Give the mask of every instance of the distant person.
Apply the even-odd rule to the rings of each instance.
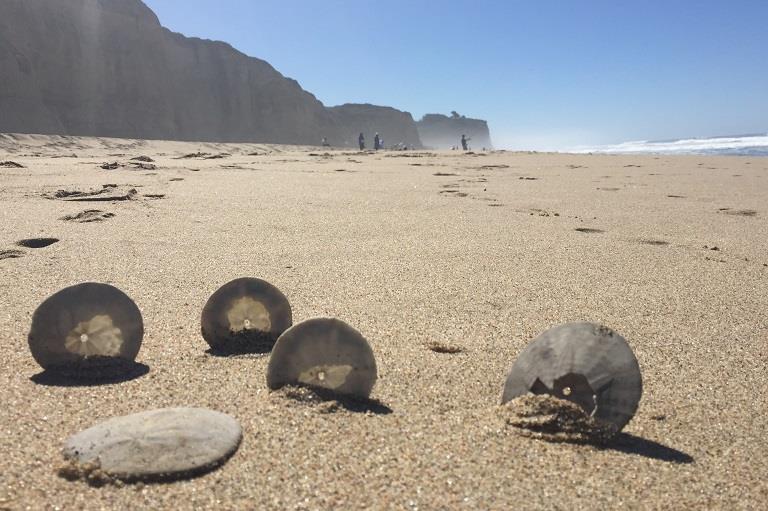
[[[374,150],[379,150],[380,148],[380,144],[381,140],[378,131],[375,135],[374,140]]]
[[[359,148],[361,151],[365,149],[365,139],[363,134],[361,131],[358,138]]]
[[[322,146],[324,147],[328,147],[331,145],[328,142],[326,137],[323,137],[322,140]]]
[[[465,134],[462,134],[461,139],[461,145],[463,150],[466,151],[468,150],[468,141],[472,139],[468,138],[467,138]]]

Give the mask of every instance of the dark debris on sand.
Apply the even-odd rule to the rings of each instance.
[[[427,348],[434,352],[444,354],[454,354],[464,352],[465,350],[464,348],[459,346],[446,344],[437,341],[433,341],[427,344]]]
[[[16,162],[12,161],[0,161],[0,167],[9,168],[25,168],[24,166]]]

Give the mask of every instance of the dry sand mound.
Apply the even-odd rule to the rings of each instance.
[[[499,407],[499,414],[504,420],[506,424],[513,427],[521,435],[552,442],[589,443],[603,443],[610,439],[616,432],[616,427],[609,423],[599,421],[590,416],[580,407],[572,402],[556,398],[550,395],[524,395],[510,401]]]

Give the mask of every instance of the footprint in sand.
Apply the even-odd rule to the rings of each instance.
[[[552,213],[543,209],[537,208],[530,208],[529,211],[529,216],[535,216],[548,217],[553,216],[560,217],[559,213],[554,212]]]
[[[28,239],[24,239],[17,242],[16,245],[28,248],[37,249],[46,247],[58,242],[60,240],[56,238],[32,238]]]
[[[121,201],[133,200],[138,193],[136,189],[131,189],[124,193],[117,192],[117,185],[107,184],[109,185],[103,185],[102,189],[94,191],[64,190],[59,190],[51,195],[44,195],[44,197],[58,199],[70,202],[98,202]]]
[[[61,217],[60,220],[70,222],[83,223],[100,222],[115,216],[116,214],[94,209],[89,209],[76,214],[68,215]]]
[[[19,258],[23,256],[24,254],[25,253],[19,250],[1,250],[0,253],[0,260],[9,259]]]
[[[718,212],[722,212],[729,215],[753,217],[757,215],[757,211],[749,209],[735,210],[728,208],[720,208]]]

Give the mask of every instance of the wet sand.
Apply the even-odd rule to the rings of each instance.
[[[757,509],[768,503],[768,256],[768,158],[576,155],[438,152],[377,153],[249,144],[230,145],[0,135],[0,161],[20,164],[0,166],[0,403],[0,452],[0,509],[247,509],[328,509],[332,508],[419,509],[728,508]],[[337,316],[362,332],[371,342],[380,375],[372,396],[383,405],[363,411],[306,405],[266,390],[267,356],[213,357],[200,333],[200,312],[210,294],[230,279],[256,275],[276,285],[291,300],[294,322],[317,316]],[[545,442],[517,435],[497,413],[504,379],[517,354],[535,336],[555,324],[583,320],[603,323],[623,335],[635,351],[643,373],[645,391],[636,416],[608,448]],[[105,418],[166,406],[202,406],[234,415],[244,427],[244,440],[237,453],[220,469],[187,482],[95,488],[56,476],[65,438]],[[150,370],[135,380],[100,386],[57,386],[42,378],[25,341],[34,308],[56,290],[85,280],[115,284],[135,300],[144,315],[145,338],[138,360]]]

